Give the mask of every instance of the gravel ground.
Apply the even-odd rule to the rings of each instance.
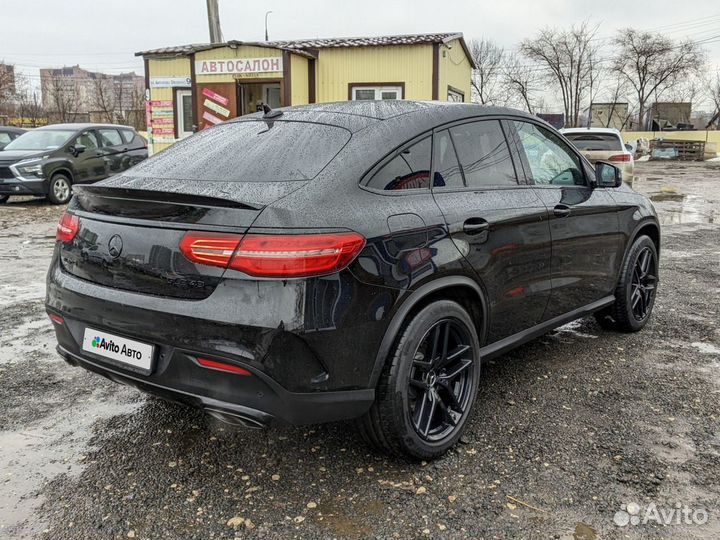
[[[479,395],[464,440],[444,458],[429,464],[410,464],[389,459],[367,448],[348,423],[305,428],[281,427],[265,431],[239,431],[223,426],[194,410],[156,400],[65,364],[54,352],[53,331],[43,311],[44,277],[53,244],[54,226],[62,210],[39,201],[19,200],[0,208],[0,461],[0,537],[76,539],[145,538],[543,538],[703,538],[720,536],[720,326],[720,245],[720,167],[712,164],[638,163],[635,188],[654,198],[664,224],[661,260],[661,285],[652,321],[645,330],[632,336],[604,331],[590,318],[570,324],[485,365]],[[695,511],[695,523],[676,518],[685,507]],[[669,527],[656,522],[675,509]]]

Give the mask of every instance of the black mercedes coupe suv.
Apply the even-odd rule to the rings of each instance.
[[[68,362],[154,394],[196,405],[225,422],[260,427],[279,421],[301,424],[356,419],[365,439],[389,453],[417,459],[437,458],[459,439],[481,385],[481,363],[574,319],[594,314],[603,326],[636,332],[648,322],[656,295],[660,228],[651,202],[623,185],[620,170],[600,161],[594,168],[557,131],[535,117],[507,109],[471,105],[388,101],[335,103],[283,109],[242,117],[200,132],[119,175],[91,186],[79,186],[57,229],[57,243],[48,277],[46,307],[56,330],[59,352]]]
[[[12,195],[46,197],[54,204],[66,204],[71,198],[73,185],[95,182],[124,171],[148,157],[147,143],[132,127],[109,124],[72,124],[56,124],[27,131],[7,144],[0,153],[0,204],[6,203]]]

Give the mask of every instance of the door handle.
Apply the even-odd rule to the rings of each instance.
[[[553,212],[556,217],[566,217],[570,215],[571,211],[570,207],[567,206],[562,204],[559,204],[554,207]]]
[[[464,222],[463,227],[463,232],[469,235],[473,235],[488,231],[489,227],[489,223],[485,220],[481,218],[470,218]]]

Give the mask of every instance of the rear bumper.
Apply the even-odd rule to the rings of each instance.
[[[24,195],[43,196],[47,194],[47,191],[45,181],[41,179],[37,180],[27,181],[8,179],[0,180],[0,195]]]
[[[306,298],[315,290],[311,284],[295,281],[267,283],[268,291],[255,282],[237,282],[219,288],[205,300],[184,300],[146,295],[101,286],[73,276],[62,269],[56,253],[48,275],[46,307],[49,313],[62,316],[64,322],[55,324],[59,353],[70,363],[100,374],[114,381],[133,386],[154,394],[200,407],[217,416],[221,415],[263,426],[276,420],[293,424],[308,424],[349,419],[360,416],[370,408],[376,396],[370,382],[378,345],[369,340],[377,333],[378,343],[384,333],[385,323],[352,320],[325,330],[310,325],[312,312],[297,307],[313,303]],[[152,368],[147,372],[105,358],[81,348],[86,327],[153,345],[155,349]],[[251,372],[250,377],[202,366],[197,362],[202,357],[237,366]],[[358,347],[352,340],[363,342],[367,347]]]
[[[305,393],[293,393],[285,391],[280,387],[254,377],[241,377],[235,393],[236,400],[232,402],[216,399],[209,396],[163,385],[161,379],[155,381],[125,372],[96,360],[69,351],[59,345],[57,351],[70,365],[82,367],[118,383],[134,387],[142,391],[170,400],[194,406],[225,422],[252,428],[260,428],[265,427],[277,421],[298,425],[320,423],[355,418],[365,413],[374,400],[374,389],[363,390]]]

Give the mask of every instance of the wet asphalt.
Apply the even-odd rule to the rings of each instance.
[[[708,538],[720,535],[720,224],[720,163],[637,163],[635,189],[653,197],[662,219],[661,283],[652,321],[642,332],[630,335],[604,331],[590,318],[572,323],[483,366],[480,391],[463,442],[436,463],[411,464],[390,459],[366,447],[349,423],[303,427],[276,427],[267,431],[241,431],[227,427],[192,409],[158,400],[65,364],[54,351],[54,334],[43,309],[44,279],[54,240],[54,228],[62,209],[39,200],[20,199],[0,208],[0,538],[108,539],[115,538],[578,538]],[[706,512],[707,521],[677,519],[677,507]],[[651,504],[671,518],[668,526],[644,518]],[[627,509],[637,510],[633,522],[624,526]]]

